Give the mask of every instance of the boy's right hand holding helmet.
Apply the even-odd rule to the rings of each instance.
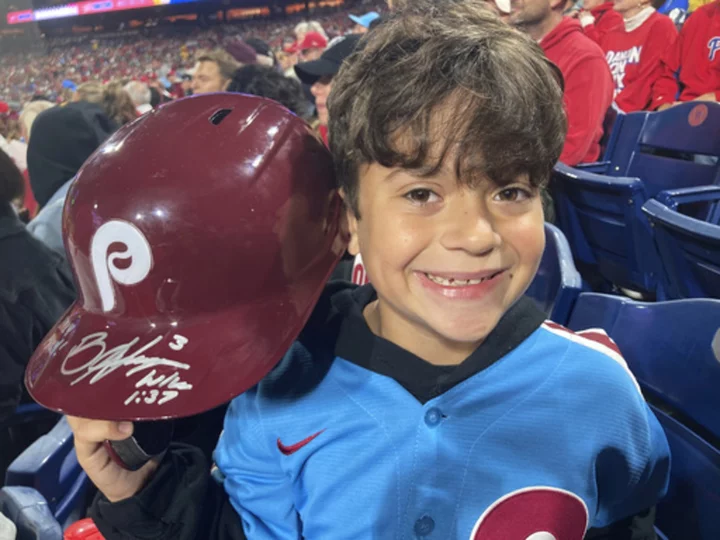
[[[67,420],[74,434],[74,440],[77,457],[79,463],[95,486],[101,491],[110,502],[117,502],[132,497],[139,492],[154,473],[158,465],[158,460],[151,460],[136,471],[130,471],[123,468],[113,461],[104,445],[105,441],[118,441],[126,439],[133,434],[133,424],[129,422],[119,422],[88,419],[68,416]]]

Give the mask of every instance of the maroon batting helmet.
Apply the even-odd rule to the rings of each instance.
[[[74,415],[113,420],[148,420],[192,415],[217,406],[253,386],[272,369],[300,333],[347,241],[339,225],[342,213],[329,153],[305,122],[272,101],[235,94],[209,94],[176,101],[122,128],[88,159],[68,193],[63,221],[65,243],[80,295],[33,355],[26,373],[26,384],[33,397],[46,407]]]

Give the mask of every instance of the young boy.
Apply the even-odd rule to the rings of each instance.
[[[90,512],[106,538],[399,539],[582,540],[590,527],[611,527],[596,538],[629,538],[632,516],[652,507],[665,491],[670,455],[662,432],[613,344],[599,331],[578,335],[548,322],[523,295],[537,269],[544,248],[543,217],[539,192],[564,146],[565,122],[559,78],[537,45],[490,14],[479,2],[445,1],[408,8],[374,29],[337,75],[330,101],[330,140],[347,209],[353,254],[361,250],[372,285],[356,288],[342,284],[329,286],[300,338],[269,377],[231,403],[215,455],[222,487],[209,478],[209,464],[191,447],[172,447],[163,460],[132,474],[111,464],[100,443],[126,437],[118,424],[72,418],[79,460],[103,493]]]

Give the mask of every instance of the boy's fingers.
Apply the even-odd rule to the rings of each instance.
[[[76,440],[85,443],[101,443],[106,440],[122,440],[131,436],[133,431],[133,426],[131,422],[121,422],[94,420],[68,416],[67,419]]]

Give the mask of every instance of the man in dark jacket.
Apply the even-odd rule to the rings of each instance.
[[[49,247],[64,256],[61,221],[65,197],[74,177],[87,158],[117,129],[117,125],[108,117],[99,105],[86,102],[75,102],[62,107],[55,107],[40,114],[33,125],[32,137],[28,147],[28,169],[33,192],[41,210],[28,226],[28,230]]]
[[[10,421],[18,404],[31,400],[23,387],[23,377],[26,365],[36,347],[75,298],[75,293],[71,274],[62,257],[31,235],[20,221],[11,202],[23,194],[23,177],[11,159],[0,150],[0,262],[0,362],[0,437],[3,442],[0,446],[0,475],[4,475],[4,471],[12,460],[38,436],[52,427],[54,420],[15,426],[10,426]]]

